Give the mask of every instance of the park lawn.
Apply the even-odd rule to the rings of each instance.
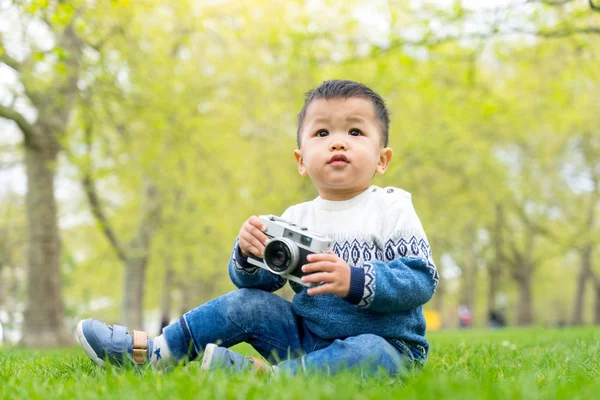
[[[80,349],[34,351],[0,348],[0,399],[53,398],[84,399],[102,398],[149,399],[161,398],[178,399],[360,399],[379,398],[389,400],[396,399],[587,399],[600,398],[600,329],[591,327],[558,329],[542,328],[491,330],[461,330],[429,333],[431,349],[427,365],[422,372],[412,374],[401,380],[383,377],[363,378],[351,373],[334,377],[321,376],[279,377],[270,380],[247,373],[229,376],[221,372],[206,373],[200,370],[198,362],[176,368],[167,374],[146,369],[141,371],[96,368]],[[248,345],[240,345],[237,349],[247,353],[253,351]]]

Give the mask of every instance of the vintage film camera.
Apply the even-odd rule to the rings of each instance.
[[[306,259],[307,255],[314,253],[327,253],[331,243],[329,239],[318,233],[310,231],[305,227],[298,226],[295,224],[273,215],[262,215],[258,217],[265,225],[267,229],[265,233],[269,239],[266,244],[262,259],[250,254],[248,258],[249,263],[262,268],[266,269],[275,274],[280,275],[290,280],[301,284],[305,286],[315,286],[319,284],[306,284],[301,281],[301,276],[307,275],[301,271],[301,266],[308,263]]]

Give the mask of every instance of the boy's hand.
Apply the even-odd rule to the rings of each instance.
[[[265,246],[268,239],[264,233],[266,226],[261,222],[259,218],[255,216],[251,216],[242,226],[238,236],[239,238],[239,244],[240,252],[243,257],[247,258],[250,253],[257,257],[262,258]]]
[[[311,275],[302,276],[302,281],[306,283],[317,283],[324,282],[320,286],[309,288],[308,291],[309,296],[329,293],[343,297],[347,297],[350,287],[351,271],[348,264],[331,250],[329,253],[319,253],[307,255],[307,260],[311,263],[302,266],[302,271]]]

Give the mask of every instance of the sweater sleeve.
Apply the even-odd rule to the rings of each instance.
[[[439,276],[433,260],[430,247],[420,221],[409,197],[391,205],[384,219],[383,236],[384,240],[383,259],[365,262],[360,268],[352,267],[351,272],[351,285],[349,294],[345,299],[358,307],[380,312],[390,312],[413,309],[424,304],[430,300],[438,286]]]
[[[238,243],[240,239],[236,238],[234,246],[230,259],[228,268],[230,279],[237,288],[254,288],[266,291],[273,292],[283,287],[288,280],[278,275],[276,275],[263,268],[251,264],[241,255]]]

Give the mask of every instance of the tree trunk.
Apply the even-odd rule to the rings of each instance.
[[[488,292],[487,296],[488,312],[492,311],[497,310],[498,306],[496,303],[497,298],[500,285],[500,273],[499,262],[497,259],[492,261],[492,262],[488,269]]]
[[[524,236],[523,250],[519,250],[517,243],[512,242],[510,246],[512,250],[512,254],[510,267],[512,276],[517,285],[519,301],[517,313],[517,325],[524,326],[533,324],[532,289],[532,282],[534,272],[539,261],[534,261],[533,256],[536,242],[536,238],[534,230],[532,226],[528,221],[524,220],[526,229]]]
[[[188,280],[182,279],[180,284],[181,298],[180,311],[180,315],[183,315],[187,312],[194,308],[193,292],[195,291],[193,283],[189,282]],[[192,255],[190,253],[186,253],[184,258],[185,262],[185,271],[191,271],[195,268]]]
[[[589,243],[581,250],[581,268],[578,276],[576,292],[575,293],[575,297],[573,313],[573,319],[572,323],[575,325],[579,325],[583,324],[583,313],[586,285],[586,284],[590,276],[591,270],[591,261],[592,247]]]
[[[532,302],[531,274],[526,266],[523,266],[525,269],[517,281],[519,299],[517,319],[517,324],[521,326],[531,325],[533,321]]]
[[[191,293],[192,295],[192,289],[190,284],[184,283],[184,284],[180,286],[181,299],[180,310],[179,315],[183,315],[194,307],[191,306],[192,302],[192,298]]]
[[[52,347],[70,344],[72,340],[65,327],[63,303],[61,297],[61,270],[60,265],[61,247],[57,219],[57,209],[54,194],[54,177],[58,151],[55,143],[35,145],[25,143],[25,159],[27,178],[27,197],[28,239],[29,244],[27,252],[27,301],[23,323],[21,344],[30,347]]]
[[[594,318],[594,324],[599,325],[600,325],[600,279],[597,279],[595,283],[595,297]]]
[[[127,259],[125,265],[125,273],[123,289],[123,298],[121,318],[122,325],[123,324],[131,329],[139,330],[143,329],[143,302],[144,296],[147,261],[146,257],[134,257]]]
[[[123,289],[123,298],[121,314],[121,322],[126,326],[132,329],[143,329],[143,303],[145,292],[145,279],[150,250],[150,242],[158,221],[159,206],[157,189],[150,179],[144,179],[144,192],[143,203],[141,207],[141,219],[135,236],[130,245],[127,257],[125,261],[125,273]]]
[[[163,283],[163,289],[161,301],[161,330],[169,324],[171,318],[172,300],[171,291],[172,287],[173,275],[173,271],[171,268],[169,260],[164,260],[166,261],[165,266],[165,275]]]
[[[149,243],[151,234],[148,230],[142,229],[134,240],[128,257],[125,262],[125,272],[123,288],[123,298],[121,314],[121,323],[131,329],[143,329],[143,306],[145,291],[145,280],[150,248]]]
[[[460,299],[461,303],[466,306],[471,313],[473,312],[475,300],[475,293],[477,273],[477,259],[478,255],[475,246],[477,238],[477,232],[475,227],[471,226],[468,229],[469,245],[466,252],[467,257],[462,264],[463,273],[462,274],[462,287]]]
[[[500,284],[500,279],[502,271],[501,267],[505,260],[503,248],[504,243],[503,242],[502,231],[504,223],[504,216],[502,206],[499,204],[495,204],[495,222],[493,232],[494,251],[495,255],[493,262],[489,263],[488,272],[489,276],[488,281],[488,323],[492,323],[492,312],[498,311],[496,301]]]

